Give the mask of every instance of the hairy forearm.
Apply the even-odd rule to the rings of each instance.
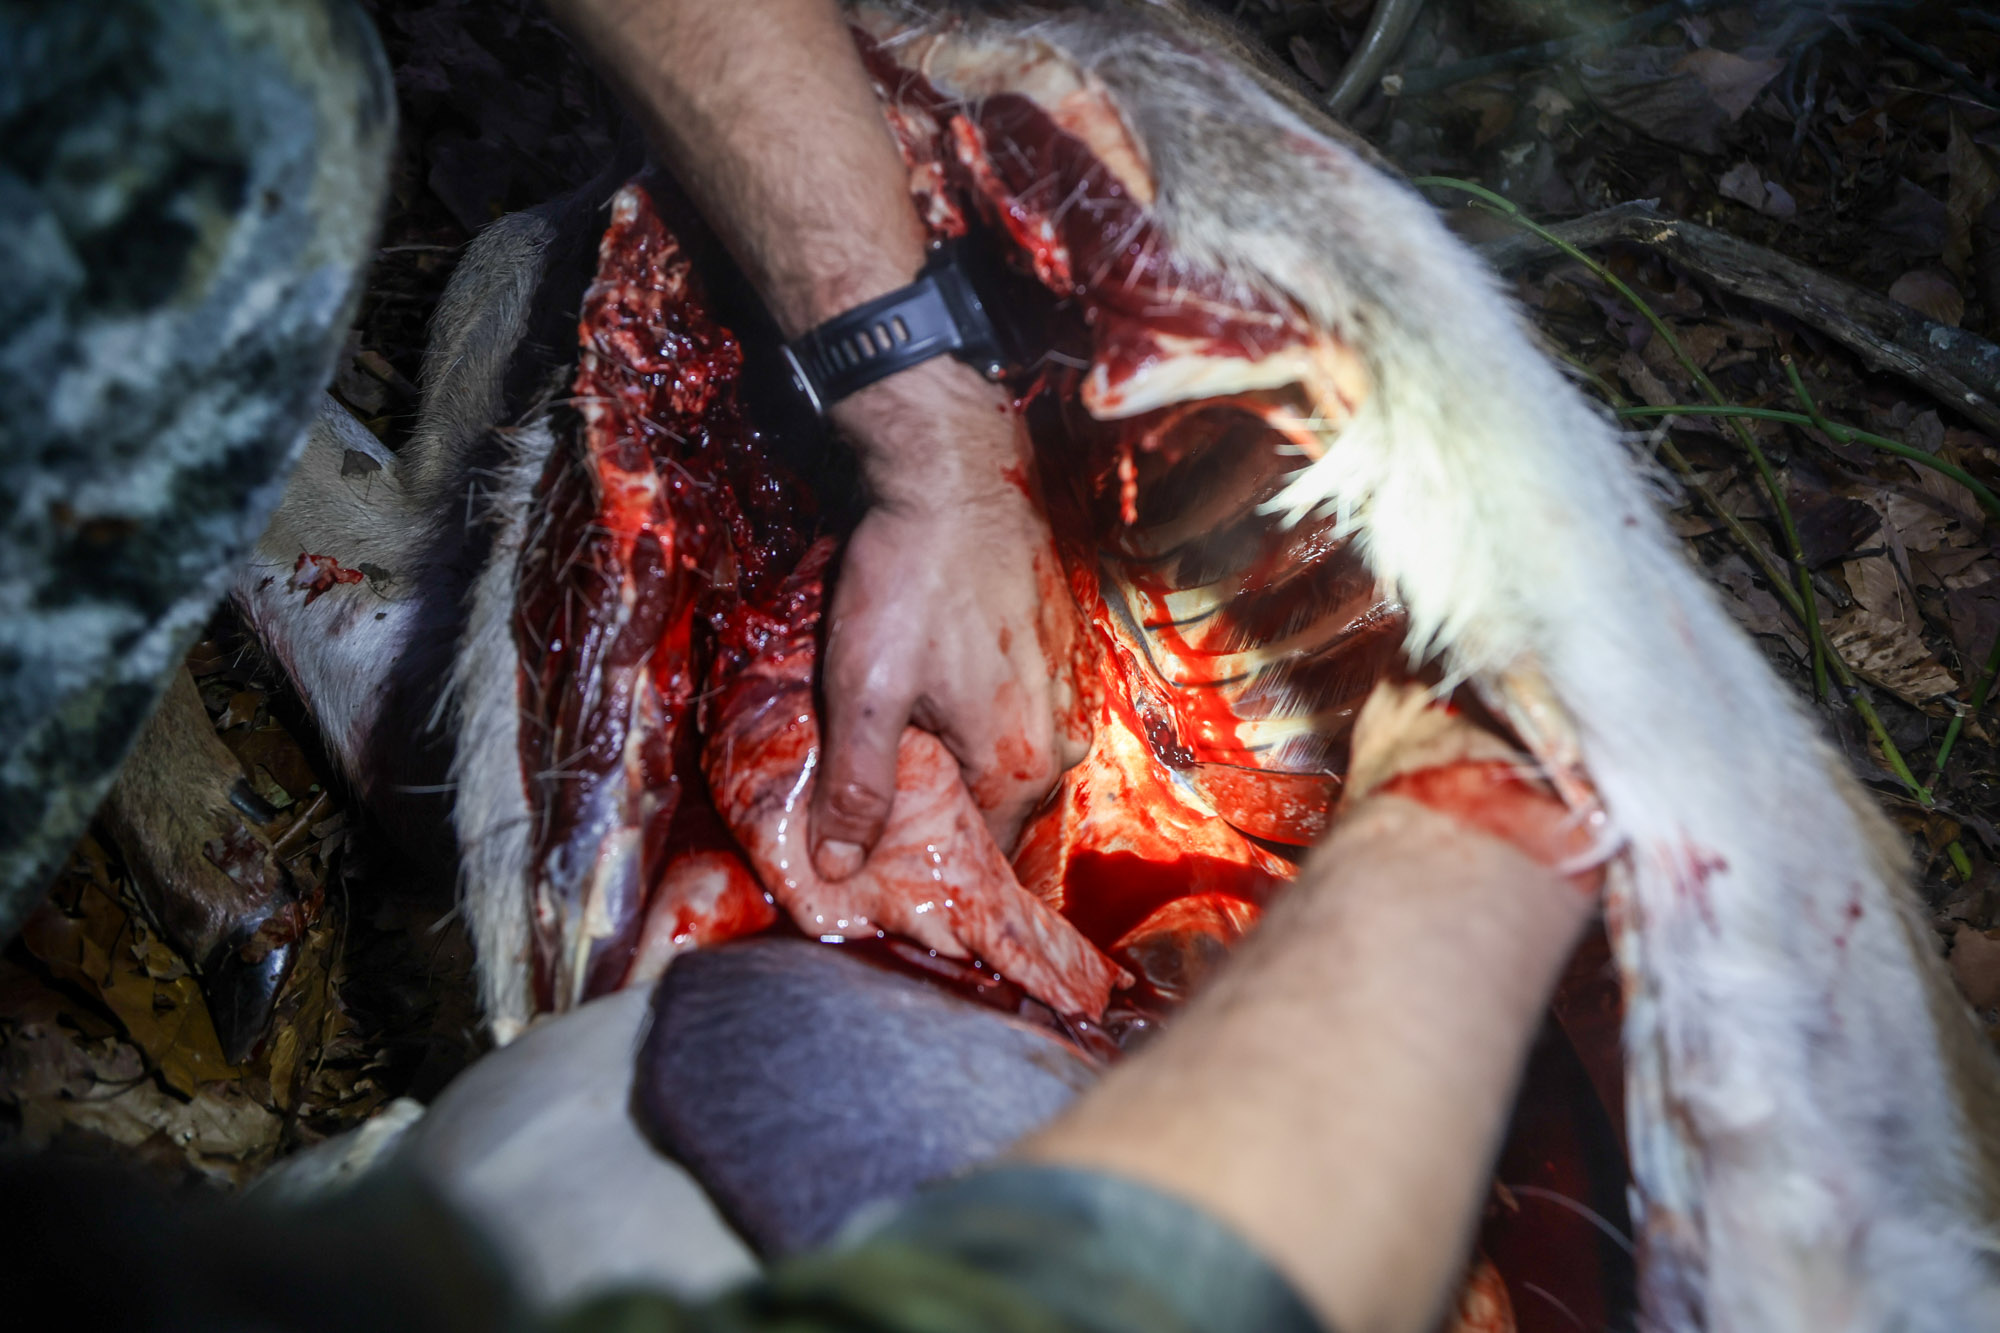
[[[924,260],[925,233],[909,197],[907,170],[879,110],[843,16],[833,0],[548,0],[550,9],[583,44],[648,124],[655,145],[722,236],[788,337],[911,281]],[[892,377],[840,404],[834,416],[854,440],[879,497],[898,502],[908,488],[930,502],[989,489],[1022,446],[998,414],[1003,399],[968,367],[939,360]],[[955,416],[977,424],[965,429],[939,428]]]
[[[1512,847],[1395,797],[1377,797],[1350,814],[1217,983],[1160,1038],[1022,1150],[1027,1157],[1121,1173],[1181,1195],[1229,1221],[1285,1271],[1330,1325],[1344,1333],[1418,1333],[1438,1316],[1437,1301],[1461,1265],[1527,1048],[1560,968],[1592,909],[1589,896]]]
[[[580,38],[642,116],[679,177],[713,218],[727,222],[725,237],[788,336],[909,280],[922,260],[924,233],[909,201],[901,157],[885,126],[834,0],[551,0],[548,7]]]

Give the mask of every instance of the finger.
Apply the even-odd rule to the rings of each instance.
[[[899,802],[890,835],[866,872],[890,882],[903,878],[926,891],[899,896],[902,910],[888,927],[908,934],[943,920],[948,923],[953,956],[972,955],[1061,1013],[1100,1018],[1113,986],[1131,981],[1065,918],[1021,885],[972,803],[956,761],[938,737],[915,730],[906,733],[903,754],[907,801]],[[940,905],[931,886],[941,878],[951,889]],[[922,863],[900,869],[894,862],[900,854]]]
[[[810,848],[815,870],[828,881],[844,881],[860,870],[881,835],[895,798],[898,745],[913,704],[913,691],[879,661],[869,661],[864,636],[841,633],[837,624],[828,646],[822,764],[815,781],[810,818]]]

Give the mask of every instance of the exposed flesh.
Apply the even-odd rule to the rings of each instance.
[[[1099,91],[1029,68],[1028,87],[1059,92],[1057,111],[996,83],[977,104],[957,102],[863,41],[926,216],[940,236],[984,224],[1003,230],[1056,299],[1057,356],[1018,389],[1069,592],[1086,624],[1092,745],[1006,855],[992,840],[943,743],[913,728],[904,738],[889,829],[865,872],[841,886],[819,881],[804,850],[804,814],[819,753],[812,672],[828,556],[807,489],[777,466],[736,398],[744,351],[708,314],[691,266],[644,182],[620,193],[579,331],[585,351],[575,387],[584,427],[553,458],[540,497],[542,566],[524,579],[516,634],[524,653],[524,770],[557,774],[538,804],[537,975],[542,1004],[555,1006],[658,973],[675,952],[770,928],[778,918],[818,939],[872,941],[992,1002],[1054,1017],[1088,1045],[1151,1026],[1248,927],[1295,866],[1282,849],[1310,844],[1338,804],[1352,719],[1376,681],[1404,673],[1404,619],[1329,520],[1287,526],[1265,511],[1315,436],[1350,416],[1367,391],[1359,359],[1292,313],[1161,251],[1142,210],[1151,188]],[[1468,1314],[1496,1317],[1484,1277],[1467,1292]]]
[[[548,464],[516,620],[526,669],[523,768],[538,780],[536,962],[541,1003],[561,1007],[621,983],[643,938],[651,971],[666,948],[761,925],[735,892],[713,896],[726,925],[706,924],[670,868],[676,854],[715,854],[672,832],[705,787],[770,898],[808,935],[845,938],[892,933],[998,971],[1065,1016],[1099,1019],[1119,970],[1101,955],[1152,910],[1181,895],[1227,892],[1251,910],[1292,866],[1265,844],[1303,846],[1324,828],[1336,797],[1343,734],[1369,685],[1394,666],[1401,617],[1324,525],[1287,531],[1256,508],[1282,487],[1293,449],[1268,420],[1299,405],[1262,381],[1272,359],[1315,340],[1293,316],[1156,252],[1132,201],[1136,157],[1110,171],[1063,124],[1080,125],[1113,145],[1123,128],[1083,87],[1064,90],[1059,118],[1020,93],[989,96],[975,126],[916,79],[900,77],[898,122],[915,181],[937,191],[940,234],[989,218],[1042,247],[1026,252],[1045,283],[1059,284],[1058,339],[1095,339],[1088,370],[1047,365],[1023,392],[1069,590],[1088,624],[1092,749],[1023,835],[1013,868],[985,836],[942,745],[919,732],[908,737],[888,844],[856,883],[828,886],[812,875],[797,817],[818,751],[811,705],[812,634],[823,555],[781,585],[814,532],[811,496],[773,464],[735,397],[743,350],[707,313],[688,259],[642,187],[621,194],[583,314],[576,395],[583,428]],[[1192,355],[1204,361],[1198,384],[1232,396],[1102,422],[1065,407]],[[1010,184],[1030,151],[1075,178]],[[706,712],[694,723],[695,684],[713,653]],[[1236,474],[1216,512],[1216,468]],[[1149,329],[1172,342],[1167,352],[1134,340]],[[1106,248],[1137,226],[1125,253]]]

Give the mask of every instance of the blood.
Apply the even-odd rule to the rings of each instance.
[[[731,846],[706,850],[681,849],[650,894],[639,939],[628,970],[619,986],[645,985],[658,979],[674,956],[689,949],[706,948],[770,929],[779,922],[778,909],[740,853]]]
[[[1530,780],[1511,760],[1461,760],[1396,774],[1376,789],[1377,794],[1406,798],[1510,843],[1540,864],[1565,871],[1578,890],[1594,896],[1603,885],[1603,865],[1593,859],[1596,832],[1588,821],[1580,821],[1555,794]]]
[[[1479,1232],[1479,1246],[1505,1278],[1518,1324],[1523,1333],[1625,1327],[1619,1316],[1634,1309],[1636,1270],[1625,1191],[1628,1179],[1619,1129],[1594,1094],[1592,1081],[1569,1042],[1549,1024],[1534,1045],[1495,1174],[1497,1183]]]
[[[1457,1295],[1448,1333],[1514,1333],[1517,1327],[1513,1304],[1506,1283],[1497,1268],[1484,1257],[1477,1259]]]
[[[337,585],[362,583],[365,576],[360,570],[343,567],[334,556],[301,552],[295,563],[290,586],[305,591],[304,605],[311,605],[317,598]],[[314,573],[302,583],[299,576],[310,567]]]
[[[1683,842],[1680,847],[1666,849],[1677,896],[1688,901],[1711,931],[1719,929],[1710,892],[1710,882],[1715,875],[1728,872],[1728,860],[1719,853],[1692,843]]]
[[[1148,562],[1138,545],[1181,505],[1215,500],[1202,469],[1216,459],[1288,456],[1279,423],[1302,414],[1296,395],[1268,389],[1101,422],[1077,410],[1089,364],[1102,397],[1170,354],[1258,359],[1312,336],[1300,313],[1171,253],[1143,204],[1068,122],[1013,93],[959,105],[862,38],[922,214],[937,237],[996,227],[1047,291],[1050,338],[1063,353],[1008,386],[1036,446],[1035,463],[999,478],[1046,502],[1058,558],[1039,562],[1038,644],[1053,673],[1074,685],[1065,733],[1088,750],[1026,827],[1010,861],[993,842],[949,752],[927,732],[904,733],[892,826],[861,875],[835,886],[818,880],[805,846],[807,803],[819,756],[816,668],[821,617],[841,533],[737,399],[751,352],[716,319],[683,239],[700,233],[669,185],[648,177],[621,195],[579,323],[578,411],[539,484],[513,627],[522,662],[520,755],[535,817],[535,981],[544,1006],[642,978],[675,952],[765,930],[800,931],[925,977],[973,1001],[1043,1022],[1102,1059],[1159,1026],[1296,872],[1291,854],[1324,831],[1340,795],[1351,718],[1377,679],[1400,673],[1404,618],[1330,521],[1286,530],[1253,512],[1284,478],[1271,466],[1233,503],[1255,555],[1216,578],[1192,555]],[[1522,793],[1474,772],[1405,786],[1551,856],[1571,849],[1537,806],[1530,836],[1513,829]],[[1220,671],[1249,645],[1281,644],[1309,628],[1316,638],[1283,657],[1282,692],[1236,690]],[[1310,746],[1252,744],[1245,727],[1301,706],[1311,712]],[[600,923],[580,984],[554,948],[578,919]],[[1176,617],[1173,601],[1199,572],[1215,603],[1212,615]],[[1602,1006],[1577,1029],[1602,1046]],[[1124,609],[1106,599],[1113,559]],[[1538,1159],[1553,1172],[1573,1143]]]
[[[958,763],[937,737],[912,727],[903,732],[897,755],[896,789],[884,828],[864,867],[845,881],[827,881],[818,874],[808,850],[808,813],[818,760],[819,730],[813,694],[820,609],[832,542],[816,545],[786,584],[781,598],[794,614],[783,632],[762,636],[755,656],[719,658],[706,725],[705,762],[717,809],[769,892],[807,935],[844,940],[894,934],[945,957],[984,965],[1066,1015],[1101,1015],[1120,971],[1043,901],[1020,887],[960,774]]]
[[[662,219],[656,196],[673,198],[657,180],[624,191],[601,244],[599,269],[579,316],[580,363],[572,386],[579,419],[550,456],[531,510],[513,624],[522,669],[519,750],[535,819],[532,835],[534,972],[539,1001],[550,1006],[615,987],[630,968],[647,897],[665,873],[669,830],[691,775],[692,750],[683,742],[708,644],[708,621],[766,592],[796,561],[810,536],[811,497],[786,480],[736,400],[744,354],[733,334],[712,318],[691,261]],[[580,921],[595,932],[581,979],[559,948]]]
[[[1262,909],[1257,903],[1224,891],[1204,891],[1170,898],[1121,935],[1111,952],[1133,971],[1148,994],[1137,998],[1152,1000],[1155,1009],[1165,1010],[1190,998],[1229,951],[1261,919]]]
[[[916,184],[918,202],[938,235],[961,236],[970,216],[982,216],[1010,239],[1035,276],[1053,292],[1076,301],[1075,319],[1084,329],[1107,385],[1115,388],[1163,358],[1162,337],[1181,340],[1181,353],[1255,360],[1309,340],[1312,332],[1302,313],[1223,273],[1189,262],[1167,245],[1150,209],[1081,137],[1076,116],[1063,120],[1027,96],[1007,91],[958,103],[859,30],[854,35]],[[1118,119],[1114,110],[1093,105],[1079,113]]]

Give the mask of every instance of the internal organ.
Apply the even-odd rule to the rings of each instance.
[[[1062,1014],[1101,1016],[1120,972],[1052,907],[1020,887],[960,776],[957,762],[936,735],[908,728],[899,743],[896,792],[884,832],[863,869],[845,882],[825,882],[815,872],[806,844],[807,818],[819,741],[812,695],[823,576],[834,545],[825,540],[813,548],[778,597],[789,614],[757,637],[757,651],[741,664],[722,658],[706,750],[707,773],[716,804],[768,890],[804,932],[843,940],[891,932],[948,958],[973,956]]]
[[[539,495],[515,622],[523,669],[522,760],[534,812],[534,959],[539,1003],[558,1008],[657,970],[674,951],[766,927],[748,885],[814,938],[895,937],[999,973],[1062,1016],[1100,1019],[1125,959],[1153,997],[1177,990],[1164,982],[1240,933],[1330,817],[1353,714],[1375,680],[1398,669],[1403,618],[1325,521],[1288,528],[1259,510],[1301,461],[1290,422],[1350,410],[1366,386],[1356,360],[1290,312],[1175,259],[1158,244],[1140,201],[1149,191],[1118,126],[1069,96],[1060,115],[1017,93],[985,97],[975,119],[863,40],[928,216],[941,236],[984,225],[1008,239],[1045,289],[1035,305],[1057,351],[1018,391],[1070,591],[1088,627],[1092,743],[1008,857],[990,840],[943,744],[915,729],[904,738],[889,832],[861,877],[840,886],[819,882],[804,851],[803,813],[817,761],[812,648],[829,553],[808,487],[785,472],[737,400],[744,350],[710,315],[691,262],[656,206],[658,183],[637,182],[619,195],[580,322],[579,425],[553,454]],[[1205,911],[1165,910],[1198,895]]]

